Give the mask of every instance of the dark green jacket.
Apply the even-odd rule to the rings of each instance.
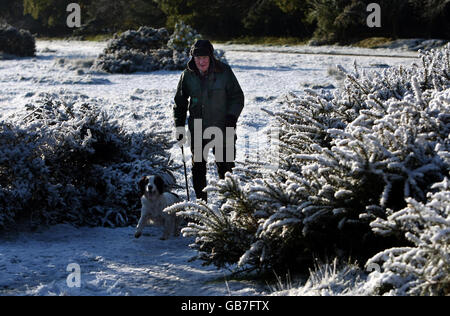
[[[174,115],[175,123],[176,127],[185,126],[188,109],[189,111],[189,128],[192,132],[194,119],[202,119],[203,129],[213,126],[225,128],[227,116],[232,116],[237,120],[243,110],[244,104],[244,94],[233,72],[229,66],[214,59],[211,63],[210,69],[206,78],[201,78],[195,65],[194,59],[190,61],[186,70],[182,73],[175,98]]]

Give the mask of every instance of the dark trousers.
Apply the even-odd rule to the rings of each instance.
[[[193,186],[196,194],[197,199],[202,199],[207,202],[207,193],[203,191],[207,184],[206,176],[207,172],[207,157],[196,155],[195,156],[194,149],[195,142],[193,138],[191,141],[192,163]],[[221,148],[213,148],[213,152],[216,158],[216,163],[218,170],[219,178],[224,179],[227,172],[231,173],[233,168],[235,167],[236,150],[236,143],[237,137],[235,134],[232,140],[223,143]],[[203,153],[207,144],[212,140],[202,140],[201,152]],[[223,153],[222,157],[219,156],[219,153]],[[232,155],[232,160],[228,158]]]

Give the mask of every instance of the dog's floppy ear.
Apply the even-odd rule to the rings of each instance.
[[[148,183],[148,178],[145,176],[143,176],[138,183],[138,185],[139,191],[141,196],[144,195],[145,191],[145,187]]]
[[[155,175],[154,183],[159,193],[159,194],[163,194],[164,190],[164,182],[161,176],[157,175],[156,177]]]

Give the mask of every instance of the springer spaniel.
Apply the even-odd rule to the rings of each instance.
[[[144,227],[150,224],[160,225],[164,227],[164,231],[161,240],[165,240],[172,236],[179,236],[178,220],[175,214],[170,214],[163,212],[164,209],[180,201],[179,197],[173,193],[167,192],[164,191],[164,181],[160,176],[156,175],[157,176],[146,176],[142,177],[138,184],[141,196],[141,216],[136,229],[135,238],[141,237]]]

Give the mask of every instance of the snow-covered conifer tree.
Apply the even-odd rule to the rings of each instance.
[[[182,21],[178,21],[175,25],[174,33],[170,37],[167,46],[172,49],[177,51],[182,52],[188,53],[190,48],[195,42],[197,40],[203,38],[200,34],[190,26],[186,24]]]

